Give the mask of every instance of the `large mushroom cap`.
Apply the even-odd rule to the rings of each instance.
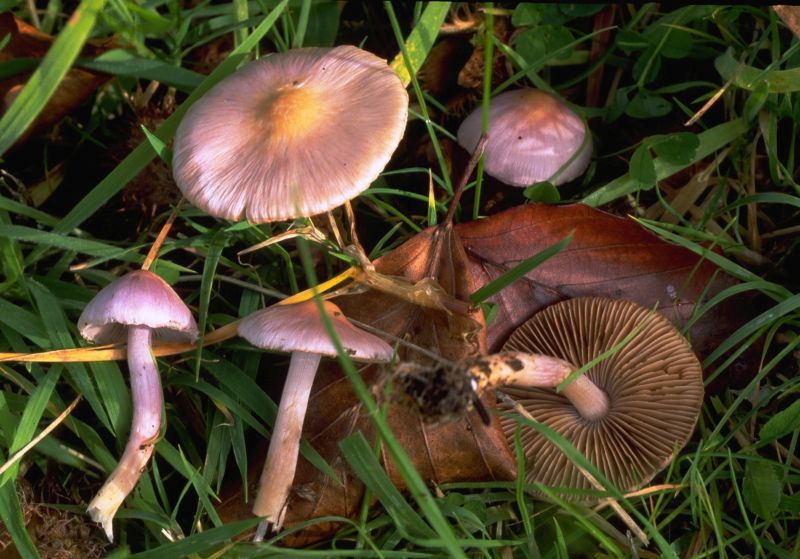
[[[303,352],[331,356],[337,355],[336,349],[330,339],[320,316],[315,302],[311,300],[302,303],[272,306],[255,312],[243,319],[238,328],[238,334],[255,346],[271,351],[284,352]],[[387,343],[375,336],[354,326],[348,321],[339,307],[328,301],[322,301],[327,313],[330,317],[337,335],[344,349],[353,360],[369,362],[386,362],[391,360],[393,350]]]
[[[534,183],[549,180],[578,150],[582,149],[575,159],[552,182],[557,185],[571,181],[583,173],[591,160],[592,150],[591,134],[587,138],[585,124],[574,112],[555,96],[535,89],[522,89],[504,92],[491,99],[488,114],[488,139],[484,153],[485,168],[487,173],[509,185],[526,187]],[[481,137],[482,111],[479,107],[466,118],[459,128],[457,136],[460,145],[472,153]]]
[[[146,326],[154,330],[152,337],[168,341],[191,341],[197,338],[198,332],[196,324],[191,312],[176,293],[162,278],[151,272],[143,270],[137,270],[129,273],[103,288],[86,307],[79,318],[78,325],[81,334],[85,339],[98,343],[114,343],[126,340],[126,327],[132,325]]]
[[[640,487],[668,464],[674,452],[683,447],[693,430],[702,404],[703,390],[702,368],[686,341],[664,316],[627,301],[588,297],[572,299],[549,307],[539,312],[512,333],[502,350],[544,353],[581,366],[618,344],[638,328],[642,328],[624,347],[589,370],[586,375],[607,394],[610,406],[607,416],[592,421],[584,420],[564,396],[549,389],[522,389],[507,387],[501,389],[526,408],[536,420],[545,424],[565,437],[622,491]],[[536,431],[523,427],[522,442],[526,458],[526,476],[528,481],[541,483],[547,486],[592,489],[591,485],[563,452]],[[507,417],[501,420],[507,437],[512,440],[518,423]]]
[[[256,223],[314,215],[327,211],[358,195],[379,175],[402,137],[407,119],[408,95],[398,77],[383,60],[368,52],[352,46],[333,48],[305,48],[268,56],[246,65],[216,85],[190,108],[180,124],[175,136],[173,170],[177,185],[189,201],[213,216],[234,220],[244,217]]]

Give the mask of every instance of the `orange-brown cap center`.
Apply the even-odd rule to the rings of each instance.
[[[291,82],[272,93],[261,103],[257,110],[257,118],[271,129],[272,133],[279,137],[290,139],[300,139],[313,134],[324,117],[325,111],[321,110],[321,98],[312,88],[297,82]]]

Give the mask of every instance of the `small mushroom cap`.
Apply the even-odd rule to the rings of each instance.
[[[337,354],[336,350],[328,335],[314,301],[309,301],[288,305],[278,305],[257,311],[243,319],[238,328],[238,334],[255,346],[269,351],[286,352],[302,352],[333,356]],[[331,318],[334,328],[344,349],[353,360],[369,362],[389,362],[393,353],[392,347],[376,336],[354,326],[348,321],[339,307],[329,301],[322,301],[327,313]]]
[[[582,150],[569,166],[553,180],[553,184],[558,185],[571,181],[583,173],[591,160],[592,152],[591,134],[587,138],[584,123],[567,105],[551,94],[533,89],[521,89],[501,93],[490,100],[488,115],[487,142],[484,154],[485,172],[509,185],[526,187],[534,183],[548,180],[583,146]],[[470,152],[474,150],[481,136],[482,110],[480,106],[465,119],[459,128],[457,135],[459,144]]]
[[[233,220],[245,217],[255,224],[323,213],[358,195],[376,178],[389,161],[404,132],[408,110],[408,96],[399,78],[383,60],[368,52],[352,46],[340,46],[335,48],[305,48],[267,56],[246,65],[213,87],[187,111],[176,132],[174,147],[173,172],[178,186],[189,201],[213,216]]]
[[[646,483],[671,461],[673,453],[682,448],[693,431],[703,400],[702,368],[688,343],[665,317],[628,301],[588,297],[573,299],[547,307],[513,332],[502,350],[537,352],[561,358],[577,366],[585,364],[618,344],[638,328],[642,328],[624,347],[589,370],[586,375],[607,394],[610,406],[606,416],[593,421],[583,419],[566,398],[552,390],[505,387],[501,389],[526,408],[537,421],[544,423],[566,438],[622,491],[632,490]],[[526,478],[548,486],[588,489],[594,488],[563,452],[536,431],[523,426],[522,443],[526,458]],[[507,437],[512,440],[518,423],[512,419],[501,419]]]
[[[106,286],[91,300],[82,313],[78,321],[78,327],[81,334],[87,340],[101,344],[125,341],[127,337],[127,326],[134,325],[146,326],[154,330],[153,337],[167,341],[194,341],[198,336],[198,330],[191,312],[176,293],[162,278],[151,272],[143,270],[137,270],[129,273]]]

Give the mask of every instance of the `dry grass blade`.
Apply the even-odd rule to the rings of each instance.
[[[171,228],[177,216],[184,201],[184,198],[181,198],[176,205],[156,238],[143,263],[141,269],[144,270],[148,270],[157,256],[159,250]]]
[[[73,400],[73,402],[60,414],[44,429],[28,443],[7,460],[0,468],[0,476],[17,462],[30,450],[49,434],[69,416],[81,399],[80,395]]]

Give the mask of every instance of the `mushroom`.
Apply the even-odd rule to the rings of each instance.
[[[693,431],[703,400],[702,368],[688,343],[664,316],[628,301],[588,297],[573,299],[547,307],[515,330],[502,349],[512,362],[495,381],[503,385],[500,390],[518,402],[538,421],[546,424],[566,438],[603,473],[610,482],[623,491],[638,488],[649,481],[670,462],[674,452],[682,448]],[[523,427],[521,439],[528,481],[561,488],[591,489],[592,485],[562,451],[535,430]],[[623,342],[628,336],[632,336],[628,343],[595,365],[559,393],[553,389],[578,368]],[[518,422],[508,414],[500,420],[509,441],[513,441]],[[501,402],[500,407],[509,410],[510,406]],[[564,494],[565,498],[582,498]]]
[[[78,321],[78,327],[82,336],[89,341],[104,344],[126,341],[133,407],[131,429],[122,457],[114,470],[89,505],[88,512],[93,520],[101,524],[109,539],[113,541],[113,518],[125,498],[132,490],[143,472],[154,449],[154,443],[160,432],[163,400],[159,376],[151,347],[153,339],[172,341],[194,341],[198,335],[197,327],[190,311],[175,292],[163,279],[149,271],[139,270],[127,274],[103,288],[84,309]]]
[[[501,93],[490,100],[488,115],[488,140],[484,153],[485,172],[508,185],[526,187],[534,183],[549,180],[555,185],[566,183],[580,176],[588,166],[592,155],[592,141],[584,123],[565,103],[552,94],[533,89],[521,89]],[[471,153],[481,137],[482,110],[478,107],[462,123],[457,132],[458,143]],[[558,172],[574,156],[572,160],[559,174]]]
[[[277,530],[282,523],[282,515],[295,474],[304,419],[316,371],[322,356],[336,356],[337,352],[324,326],[315,301],[311,300],[302,303],[273,306],[256,312],[243,319],[238,328],[238,334],[255,346],[270,351],[291,352],[289,369],[283,390],[267,456],[261,475],[253,510],[254,515],[266,518],[257,531],[257,542],[266,533],[267,523],[271,521]],[[364,362],[388,362],[392,356],[392,348],[383,340],[352,325],[336,305],[324,300],[323,305],[343,348],[351,359]]]
[[[408,96],[399,78],[383,60],[368,52],[352,46],[341,46],[334,48],[305,48],[267,56],[244,66],[214,86],[187,111],[176,132],[174,146],[173,173],[178,186],[188,200],[211,215],[232,220],[245,218],[254,223],[291,219],[326,212],[358,195],[379,175],[402,137],[407,119]]]

